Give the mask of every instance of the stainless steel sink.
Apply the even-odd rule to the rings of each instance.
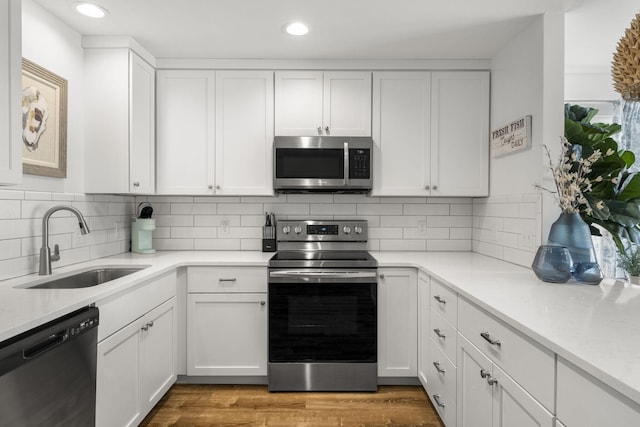
[[[69,289],[91,287],[129,275],[148,267],[149,266],[137,266],[115,267],[101,267],[83,271],[77,273],[30,285],[20,286],[30,289]]]

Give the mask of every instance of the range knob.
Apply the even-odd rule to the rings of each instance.
[[[357,234],[361,234],[363,232],[363,228],[360,226],[355,226],[354,228],[354,232]]]
[[[295,226],[294,231],[296,234],[300,234],[302,231],[302,227],[298,225],[299,226]]]
[[[290,226],[286,225],[282,227],[282,230],[283,234],[289,234],[291,230]]]
[[[351,230],[351,227],[349,226],[344,226],[343,228],[343,232],[346,234],[350,234]]]

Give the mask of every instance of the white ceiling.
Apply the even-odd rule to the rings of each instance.
[[[571,10],[585,0],[94,0],[110,12],[106,19],[98,20],[82,17],[73,11],[72,4],[78,0],[33,0],[83,35],[130,35],[157,58],[350,59],[488,59],[537,15],[554,10]],[[295,20],[305,21],[312,29],[307,36],[295,38],[284,33],[281,26]],[[596,0],[609,6],[610,1]]]

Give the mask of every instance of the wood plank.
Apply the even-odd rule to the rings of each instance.
[[[259,426],[296,427],[302,426],[319,427],[350,426],[413,426],[444,427],[421,386],[380,386],[376,393],[355,393],[299,392],[271,393],[263,385],[223,385],[175,384],[142,423],[142,427]]]

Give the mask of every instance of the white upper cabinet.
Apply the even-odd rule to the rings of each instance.
[[[272,147],[274,134],[273,113],[273,71],[221,71],[216,73],[216,157],[215,170],[217,195],[273,195],[272,174]]]
[[[318,71],[276,71],[275,84],[275,135],[283,136],[371,136],[371,72],[347,71],[322,72]]]
[[[20,0],[3,1],[0,7],[0,75],[0,122],[0,185],[9,184],[16,184],[22,182],[22,154],[21,131],[21,6]]]
[[[430,190],[425,190],[430,178],[430,94],[430,72],[399,72],[375,72],[373,78],[373,129],[374,151],[373,155],[374,169],[372,195],[383,196],[427,196]]]
[[[378,196],[486,196],[488,191],[489,72],[439,72],[399,71],[395,72],[375,72],[373,78],[373,137],[375,145],[374,160],[374,185],[372,194]]]
[[[215,130],[215,71],[163,70],[158,72],[157,91],[157,155],[156,159],[157,175],[157,194],[214,194]]]
[[[155,100],[155,69],[133,51],[126,48],[92,48],[84,50],[85,84],[85,192],[90,193],[130,193],[153,194],[155,189],[155,149],[154,136],[155,122],[154,118]]]
[[[489,72],[470,71],[466,72],[457,71],[453,72],[432,72],[431,125],[431,195],[454,196],[488,196],[489,184]]]
[[[163,70],[158,72],[157,99],[157,194],[224,195],[272,195],[273,87],[273,71],[264,71]]]

